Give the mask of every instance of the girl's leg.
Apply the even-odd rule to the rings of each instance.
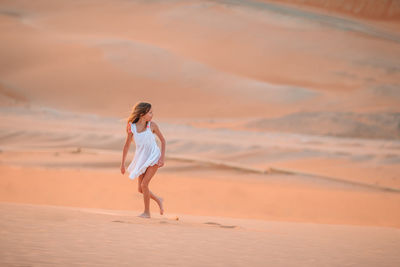
[[[160,208],[160,214],[163,215],[163,198],[160,197],[156,195],[151,191],[149,189],[150,194],[150,198],[157,202]],[[144,172],[143,174],[138,177],[138,190],[140,193],[144,193],[143,192],[141,185],[143,178],[145,174]]]
[[[151,179],[154,175],[156,172],[158,168],[158,165],[156,164],[152,166],[150,166],[148,167],[141,183],[141,187],[143,192],[144,202],[145,209],[143,213],[144,214],[139,215],[142,217],[150,218],[150,191],[148,186]]]

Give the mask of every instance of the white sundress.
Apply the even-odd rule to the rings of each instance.
[[[142,132],[138,133],[136,129],[136,123],[130,123],[131,130],[133,134],[136,145],[136,149],[134,157],[127,169],[129,173],[129,178],[133,180],[142,174],[146,171],[147,167],[155,165],[158,161],[161,155],[161,152],[158,146],[154,135],[151,130],[150,125],[151,121],[149,121],[146,130]]]

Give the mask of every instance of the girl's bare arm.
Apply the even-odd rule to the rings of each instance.
[[[154,128],[153,132],[157,135],[161,142],[161,158],[164,159],[165,157],[165,151],[166,143],[165,139],[162,134],[158,126],[155,122],[152,122],[152,124],[154,127]]]
[[[123,152],[121,166],[121,171],[123,175],[125,171],[125,162],[127,154],[128,153],[131,142],[132,142],[133,134],[130,130],[127,134],[125,143],[123,148]]]

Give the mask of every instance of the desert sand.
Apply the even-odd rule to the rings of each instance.
[[[116,210],[75,208],[41,205],[0,203],[0,209],[4,218],[1,222],[2,235],[1,252],[2,264],[8,266],[28,266],[32,264],[36,266],[246,266],[306,266],[313,264],[320,266],[397,266],[400,262],[398,251],[400,234],[397,228],[367,227],[344,225],[327,225],[319,224],[282,222],[174,214],[171,218],[154,217],[150,220],[134,217],[131,212]]]
[[[400,67],[400,40],[399,1],[147,1],[100,0],[56,1],[4,1],[0,2],[0,190],[0,266],[391,266],[400,266]],[[163,198],[165,213],[161,215],[155,202],[151,200],[151,219],[137,217],[143,210],[143,198],[136,181],[119,173],[125,136],[125,119],[138,100],[153,104],[154,117],[166,140],[166,161],[150,182],[150,190]],[[129,164],[136,151],[132,142],[125,165]]]

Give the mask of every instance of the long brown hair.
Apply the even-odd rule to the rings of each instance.
[[[135,104],[130,115],[127,120],[127,131],[129,131],[130,127],[129,123],[135,123],[139,121],[140,117],[144,115],[148,112],[149,112],[151,108],[151,104],[146,102],[139,102]],[[146,122],[146,128],[148,122]]]

